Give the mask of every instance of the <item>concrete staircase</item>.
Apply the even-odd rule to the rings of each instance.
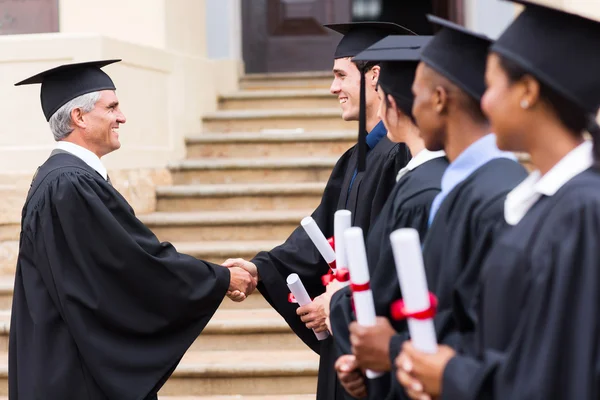
[[[268,250],[281,243],[299,223],[318,203],[331,169],[341,154],[356,141],[356,124],[343,122],[337,99],[328,93],[331,73],[301,73],[245,76],[240,83],[241,91],[220,97],[218,111],[204,118],[205,133],[187,138],[187,158],[170,166],[174,185],[157,188],[157,212],[139,217],[163,240],[173,242],[179,251],[219,264],[229,257],[251,258],[260,250]],[[241,304],[225,299],[205,330],[191,347],[159,395],[164,400],[315,400],[318,357],[293,334],[284,321],[257,292]],[[13,276],[0,279],[0,311],[0,327],[0,352],[6,361],[13,281]],[[7,395],[7,361],[0,363],[0,400]],[[18,238],[18,227],[8,226],[0,229],[0,238]]]
[[[170,166],[175,185],[157,188],[157,212],[140,217],[161,239],[173,242],[180,251],[218,263],[230,257],[252,258],[260,250],[268,250],[281,243],[318,204],[330,172],[339,156],[356,141],[356,124],[343,122],[337,99],[328,92],[329,74],[308,73],[250,76],[242,79],[240,92],[219,98],[219,110],[204,119],[204,133],[187,138],[187,158]],[[281,317],[273,311],[258,292],[242,303],[234,303],[226,298],[207,328],[190,349],[159,395],[166,396],[202,396],[205,400],[250,399],[311,400],[315,398],[318,357],[295,336]]]
[[[169,166],[173,177],[173,186],[157,187],[157,212],[139,216],[162,240],[172,242],[179,251],[219,264],[229,257],[252,258],[257,252],[270,249],[281,243],[318,204],[330,171],[341,154],[356,142],[356,124],[342,121],[337,98],[329,93],[330,72],[246,76],[240,81],[241,92],[219,97],[219,110],[203,119],[204,133],[187,138],[187,157]],[[226,298],[200,337],[196,340],[159,394],[162,400],[315,400],[318,357],[295,336],[281,317],[269,306],[258,291],[243,303],[235,303]],[[14,277],[0,277],[0,358],[0,400],[4,400],[8,390],[7,351]],[[19,226],[0,226],[0,240],[17,240]]]

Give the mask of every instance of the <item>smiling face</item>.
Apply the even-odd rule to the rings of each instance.
[[[119,134],[118,131],[120,124],[126,123],[126,118],[120,109],[118,99],[115,92],[111,90],[105,90],[100,92],[100,97],[91,111],[77,116],[77,125],[83,129],[82,136],[87,148],[100,157],[120,148]]]
[[[527,91],[523,82],[512,83],[500,63],[500,59],[497,54],[491,53],[488,57],[486,72],[485,76],[487,88],[481,102],[482,109],[488,118],[492,126],[492,130],[496,134],[498,148],[505,150],[520,151],[523,149],[524,129],[527,125],[527,112],[520,105],[524,98],[527,98]]]
[[[333,70],[334,78],[330,88],[330,92],[338,97],[342,111],[342,118],[346,121],[355,121],[359,119],[360,103],[360,83],[361,75],[359,69],[351,60],[351,58],[340,58],[335,60]],[[365,73],[365,92],[367,120],[376,114],[378,105],[378,99],[376,91],[376,86],[379,74],[379,66],[375,65]]]
[[[352,62],[350,58],[340,58],[335,60],[333,70],[334,78],[330,88],[330,93],[337,95],[342,111],[342,118],[346,121],[358,120],[359,116],[360,86],[360,73],[356,65]]]

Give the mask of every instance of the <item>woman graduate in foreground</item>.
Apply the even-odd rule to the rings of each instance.
[[[600,154],[600,130],[595,120],[600,104],[600,54],[596,45],[600,39],[600,23],[578,16],[521,0],[512,0],[528,6],[491,48],[486,77],[488,89],[481,103],[496,132],[499,147],[508,150],[528,152],[537,170],[508,195],[505,205],[505,219],[512,227],[498,241],[483,266],[476,309],[478,318],[473,350],[457,354],[446,346],[440,346],[437,354],[420,354],[407,342],[397,361],[399,379],[414,400],[438,396],[442,399],[593,399],[600,397],[600,324],[600,277],[598,241],[600,234],[600,173],[597,165]],[[585,129],[592,135],[593,144],[583,138]]]
[[[407,144],[413,157],[406,167],[399,171],[396,184],[367,238],[367,254],[377,315],[381,316],[380,321],[382,337],[378,337],[379,351],[370,353],[368,358],[379,361],[375,367],[379,371],[392,371],[388,352],[390,339],[396,332],[387,319],[391,319],[389,310],[391,302],[401,296],[389,236],[396,229],[410,227],[417,229],[423,239],[428,227],[429,211],[434,198],[441,191],[441,178],[448,164],[444,151],[428,151],[412,116],[413,95],[411,89],[420,55],[420,47],[430,40],[430,36],[389,36],[358,55],[355,60],[367,61],[376,60],[382,61],[377,93],[380,99],[378,115],[385,125],[390,141]],[[355,319],[351,301],[351,292],[348,287],[333,295],[330,317],[334,340],[340,351],[348,356],[341,356],[339,364],[352,361],[352,351],[348,326]],[[370,382],[368,390],[369,398],[382,399],[389,391],[391,382],[389,373],[381,378]],[[348,385],[345,378],[349,374],[340,374],[341,381],[347,391],[355,397],[365,393],[365,385]],[[401,329],[406,329],[403,323]]]

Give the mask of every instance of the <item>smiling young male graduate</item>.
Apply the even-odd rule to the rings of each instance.
[[[365,71],[365,91],[366,103],[364,109],[366,130],[359,133],[359,142],[343,154],[334,168],[328,181],[320,204],[311,215],[327,238],[333,236],[334,214],[339,209],[351,210],[352,224],[360,227],[367,233],[383,206],[394,185],[397,173],[411,158],[406,144],[394,143],[388,139],[386,130],[377,115],[379,104],[376,89],[380,67],[375,63],[356,65],[351,58],[372,44],[392,33],[410,33],[403,28],[392,23],[369,22],[331,25],[326,26],[344,35],[337,46],[333,70],[335,76],[330,91],[339,97],[344,120],[358,120],[360,112],[360,67]],[[329,304],[329,295],[322,283],[322,276],[328,273],[329,268],[302,227],[298,227],[283,244],[267,252],[261,252],[250,262],[239,259],[228,260],[223,264],[241,266],[258,272],[259,283],[258,288],[269,303],[282,315],[293,330],[307,345],[320,354],[320,366],[317,395],[318,400],[331,400],[339,398],[341,391],[334,368],[335,357],[332,338],[318,342],[312,330],[327,331],[325,322]],[[297,272],[314,302],[302,308],[288,302],[289,290],[284,279],[291,273]],[[365,146],[364,160],[359,155],[361,146]],[[359,169],[361,161],[364,161],[364,170]]]
[[[65,65],[40,73],[17,84],[41,84],[42,108],[58,146],[36,172],[22,212],[21,234],[12,308],[9,349],[9,399],[14,400],[38,399],[85,400],[115,399],[132,400],[152,399],[171,374],[188,348],[204,328],[229,290],[253,290],[255,282],[248,272],[239,268],[229,269],[179,253],[170,243],[162,243],[137,219],[128,203],[112,185],[100,157],[120,148],[117,128],[127,120],[121,111],[112,79],[100,68],[120,60],[107,60]]]
[[[450,162],[442,177],[441,191],[433,201],[429,218],[429,228],[423,246],[423,256],[429,289],[438,297],[438,307],[435,319],[438,341],[454,346],[462,333],[472,332],[476,323],[472,307],[481,265],[501,232],[507,227],[503,217],[504,203],[507,193],[520,183],[528,174],[511,153],[500,151],[496,144],[496,136],[490,132],[490,126],[480,107],[480,101],[485,89],[485,72],[487,56],[491,40],[448,21],[429,15],[430,20],[442,28],[423,49],[413,85],[414,99],[413,113],[427,148],[432,151],[444,149]],[[396,359],[403,343],[410,337],[406,328],[390,340],[390,362]],[[402,392],[398,382],[394,379],[395,390]]]
[[[400,296],[393,254],[389,237],[394,230],[411,227],[417,229],[423,240],[427,231],[430,207],[435,197],[441,190],[441,178],[448,164],[444,151],[432,152],[427,150],[412,116],[413,95],[411,90],[422,47],[430,41],[432,36],[389,36],[358,55],[354,60],[380,60],[381,70],[378,85],[378,93],[381,99],[379,114],[387,129],[392,141],[406,143],[414,157],[397,176],[397,182],[378,218],[366,238],[366,249],[376,314],[390,319],[390,304]],[[383,364],[364,366],[365,354],[355,354],[358,367],[388,372],[378,379],[368,381],[368,388],[364,387],[370,399],[384,399],[390,391],[392,377],[388,351],[390,338],[396,331],[388,324],[387,335],[377,335],[379,349],[371,348],[366,356],[370,358],[380,357]],[[332,295],[330,317],[334,340],[342,354],[353,354],[348,327],[355,319],[351,298],[352,291],[347,287]],[[344,388],[352,386],[347,374],[337,373]],[[350,393],[356,397],[360,392],[355,390]],[[339,358],[336,366],[344,362]]]

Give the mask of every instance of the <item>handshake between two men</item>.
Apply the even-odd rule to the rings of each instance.
[[[239,302],[244,301],[255,289],[260,279],[256,265],[249,261],[239,258],[226,260],[222,265],[230,269],[231,273],[231,282],[227,295],[232,301]],[[329,306],[332,295],[343,286],[338,281],[333,280],[327,287],[325,292],[314,299],[310,304],[298,307],[296,311],[297,314],[308,329],[312,329],[317,333],[328,331],[331,333],[329,321]],[[239,270],[244,270],[244,274]]]

